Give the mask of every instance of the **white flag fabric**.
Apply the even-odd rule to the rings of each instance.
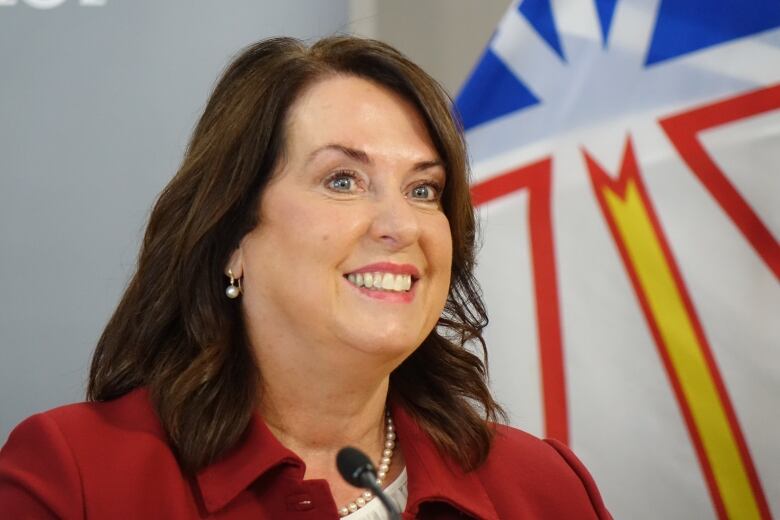
[[[780,1],[767,0],[527,0],[511,4],[457,99],[472,159],[474,179],[472,191],[482,225],[478,272],[491,321],[486,331],[492,385],[515,425],[534,433],[568,442],[591,470],[615,519],[766,519],[780,516],[780,130]]]

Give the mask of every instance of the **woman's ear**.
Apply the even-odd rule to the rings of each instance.
[[[233,251],[225,268],[224,274],[229,277],[232,273],[232,277],[238,279],[243,276],[243,261],[242,250],[241,245]]]

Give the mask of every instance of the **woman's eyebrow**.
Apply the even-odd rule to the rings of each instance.
[[[311,162],[316,156],[325,151],[331,150],[339,152],[349,157],[362,163],[369,164],[373,162],[366,152],[340,144],[328,144],[316,149],[310,153],[307,159],[307,163]]]
[[[336,151],[343,154],[352,159],[365,164],[373,164],[373,161],[367,153],[361,150],[340,144],[332,143],[318,148],[309,154],[306,162],[307,164],[316,158],[316,156],[325,151]],[[432,159],[434,160],[421,161],[413,165],[412,170],[417,171],[421,171],[432,168],[439,167],[444,167],[444,163],[439,159]]]
[[[418,171],[423,171],[427,169],[441,167],[439,168],[444,168],[444,161],[437,159],[434,160],[424,161],[416,163],[413,168],[413,170]]]

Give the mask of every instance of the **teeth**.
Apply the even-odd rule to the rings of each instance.
[[[378,290],[400,292],[404,292],[410,290],[412,283],[412,279],[411,275],[405,274],[397,274],[377,272],[373,273],[364,273],[356,274],[352,273],[347,276],[348,281],[358,287],[363,287],[374,290]]]
[[[382,279],[382,283],[381,288],[385,290],[393,290],[395,283],[395,276],[389,273],[385,273]]]

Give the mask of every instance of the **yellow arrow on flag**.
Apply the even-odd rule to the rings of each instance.
[[[731,403],[680,273],[641,179],[629,138],[618,178],[614,181],[587,152],[583,151],[594,191],[654,338],[684,417],[718,513],[721,518],[742,519],[769,518],[769,510]]]

